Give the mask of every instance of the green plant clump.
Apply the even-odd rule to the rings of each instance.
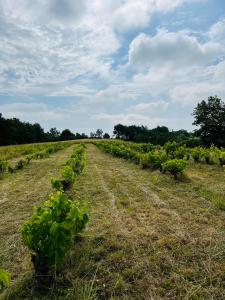
[[[166,153],[162,152],[148,152],[150,153],[142,154],[140,158],[140,163],[142,167],[142,168],[146,168],[159,169],[161,172],[162,170],[162,164],[167,160],[167,156]]]
[[[38,280],[45,280],[51,268],[53,267],[57,270],[61,265],[66,255],[72,244],[73,238],[84,229],[88,221],[88,215],[86,209],[76,202],[69,200],[66,195],[59,191],[56,195],[51,195],[49,199],[45,202],[43,207],[38,207],[32,217],[22,226],[22,239],[24,243],[32,252],[32,261]]]
[[[52,177],[51,182],[51,184],[52,188],[58,191],[62,191],[63,189],[63,185],[61,181],[57,179],[53,179]]]
[[[176,180],[178,176],[178,174],[182,174],[182,173],[185,168],[187,164],[186,160],[180,159],[171,159],[173,160],[169,160],[162,165],[164,171],[168,171],[169,172],[173,175]]]
[[[72,168],[75,173],[80,174],[81,174],[85,166],[85,160],[83,156],[77,155],[75,156],[68,161],[68,163]]]
[[[202,157],[203,155],[204,157],[204,152],[202,148],[198,147],[191,149],[191,154],[193,158],[196,163],[200,162],[200,161]]]
[[[221,150],[219,157],[219,161],[221,166],[225,165],[225,152],[222,152]]]
[[[26,164],[25,160],[22,159],[18,161],[15,167],[16,170],[22,170]]]
[[[8,166],[8,162],[6,161],[0,160],[0,173],[3,173],[7,171]]]
[[[73,170],[71,166],[68,165],[66,166],[61,170],[61,174],[63,179],[62,181],[63,187],[64,190],[71,186],[74,183],[76,175]]]
[[[11,277],[10,273],[4,270],[5,269],[0,269],[0,293],[4,291],[2,290],[4,290],[9,287],[11,279]]]

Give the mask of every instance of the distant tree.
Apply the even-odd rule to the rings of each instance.
[[[85,139],[89,137],[85,134],[83,132],[82,134],[78,133],[77,133],[75,135],[75,139]]]
[[[103,130],[101,129],[97,129],[96,132],[95,137],[98,138],[102,138],[103,134]]]
[[[71,140],[75,139],[75,135],[68,129],[64,129],[66,130],[63,130],[60,136],[60,140],[63,141],[67,140]]]
[[[90,133],[90,138],[93,138],[91,139],[95,138],[95,133],[91,132]]]
[[[43,128],[38,123],[32,124],[26,122],[22,122],[16,118],[5,119],[0,112],[0,145],[9,145],[31,143],[62,140],[69,140],[77,138],[81,139],[84,138],[88,138],[88,136],[83,133],[81,134],[77,133],[75,135],[68,129],[64,130],[61,134],[56,128],[51,128],[46,134]]]
[[[35,142],[44,141],[46,141],[46,138],[45,133],[43,129],[40,125],[41,124],[36,123],[34,124],[33,125],[33,136],[35,140]]]
[[[117,139],[121,139],[126,140],[128,139],[128,131],[129,131],[127,126],[120,124],[118,124],[114,126],[113,134],[114,134]]]
[[[213,144],[217,146],[225,146],[225,103],[221,99],[216,96],[210,96],[207,101],[204,100],[197,104],[193,112],[194,119],[193,125],[200,127],[195,132],[197,136],[199,136],[205,146],[209,146]]]
[[[114,125],[114,129],[113,133],[117,139],[121,139],[129,141],[140,142],[156,144],[158,144],[162,145],[169,141],[178,141],[182,143],[185,140],[189,140],[191,137],[191,133],[187,132],[186,130],[170,131],[169,130],[166,126],[159,126],[155,127],[157,128],[149,129],[145,126],[137,126],[135,125],[127,126],[120,124]]]
[[[82,139],[88,139],[88,135],[87,135],[84,133],[81,134]]]
[[[110,137],[111,136],[107,133],[106,132],[103,136],[104,139],[109,139]]]
[[[48,137],[48,139],[52,141],[56,141],[58,140],[60,136],[60,132],[54,127],[55,128],[52,128],[46,133]]]

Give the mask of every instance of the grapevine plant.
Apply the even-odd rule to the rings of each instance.
[[[185,168],[187,164],[187,162],[183,159],[171,159],[173,160],[169,160],[162,164],[163,170],[166,171],[170,172],[174,177],[176,179],[177,179],[179,174],[183,174],[182,173]]]
[[[77,202],[69,200],[67,196],[60,191],[58,191],[55,195],[51,195],[49,199],[45,202],[43,207],[38,207],[32,217],[22,226],[22,239],[24,243],[32,252],[32,262],[38,279],[41,281],[48,275],[50,270],[54,267],[56,270],[61,266],[64,259],[72,244],[73,238],[84,229],[88,221],[88,215],[85,207],[83,207]]]
[[[11,277],[10,273],[4,270],[5,269],[0,269],[0,293],[4,291],[5,289],[9,287],[11,279]]]
[[[223,151],[222,150],[219,157],[219,161],[221,166],[225,165],[225,152]]]
[[[2,161],[1,159],[0,164],[0,174],[2,174],[7,171],[8,166],[8,162],[6,161]]]
[[[82,144],[75,148],[75,150],[71,156],[71,158],[67,161],[65,166],[64,167],[61,171],[61,179],[52,179],[51,182],[53,189],[60,191],[65,191],[71,187],[75,180],[78,175],[81,174],[85,166],[85,157],[84,152],[85,146]]]

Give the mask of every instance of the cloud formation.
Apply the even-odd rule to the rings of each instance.
[[[62,127],[66,126],[101,127],[111,131],[112,124],[123,122],[127,124],[137,123],[152,126],[163,123],[178,127],[179,113],[184,112],[185,121],[180,125],[190,128],[189,117],[194,105],[200,100],[214,94],[225,98],[225,20],[221,12],[225,9],[225,5],[218,0],[157,0],[79,0],[0,0],[0,110],[7,116],[16,116],[26,120],[41,120],[41,115],[46,124],[54,121]],[[210,19],[202,11],[209,3],[220,6],[220,10],[210,11]],[[30,103],[25,103],[22,98],[31,99]],[[72,123],[76,115],[77,124]],[[65,100],[70,96],[70,101]]]
[[[169,32],[165,30],[160,30],[156,35],[152,37],[142,33],[137,36],[131,43],[129,47],[129,64],[133,67],[144,69],[154,66],[170,65],[177,68],[187,66],[199,64],[210,63],[214,59],[220,57],[220,55],[224,55],[224,48],[221,44],[211,41],[204,43],[199,42],[196,37],[187,34],[183,32]]]

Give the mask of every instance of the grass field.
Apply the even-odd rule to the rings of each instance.
[[[51,190],[50,179],[58,174],[62,164],[72,153],[73,147],[60,151],[45,159],[33,162],[29,167],[15,174],[7,176],[0,181],[0,265],[12,273],[12,284],[3,299],[71,299],[85,300],[94,299],[219,299],[225,299],[225,212],[217,207],[217,199],[225,196],[225,173],[220,166],[190,163],[182,179],[176,181],[170,176],[161,174],[157,171],[142,170],[139,166],[103,153],[92,144],[88,144],[86,149],[87,161],[86,169],[68,193],[74,199],[81,199],[88,203],[90,222],[80,238],[76,240],[73,248],[66,260],[55,287],[44,293],[40,293],[34,287],[29,253],[21,243],[20,226],[32,213],[32,207],[43,202]]]

